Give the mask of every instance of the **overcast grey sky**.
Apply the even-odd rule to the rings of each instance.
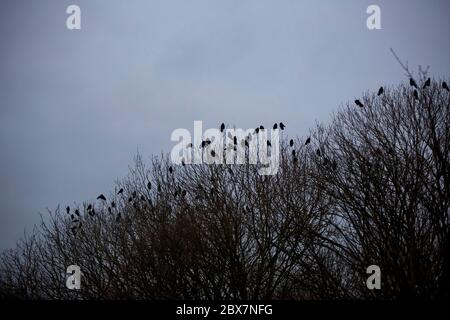
[[[388,50],[392,46],[411,66],[430,65],[431,75],[448,77],[450,73],[450,1],[431,1],[291,0],[220,0],[138,1],[108,0],[84,1],[38,0],[32,1],[0,0],[0,249],[13,246],[23,233],[39,221],[39,212],[85,200],[93,200],[101,192],[107,193],[113,188],[115,180],[125,176],[137,150],[147,159],[153,154],[169,152],[174,143],[170,141],[170,134],[177,127],[192,129],[194,120],[204,120],[204,127],[217,127],[222,121],[244,129],[262,123],[269,127],[276,121],[284,121],[289,135],[305,135],[316,121],[326,122],[339,105],[360,95],[363,91],[405,80],[403,72]],[[82,29],[71,31],[66,28],[66,7],[71,4],[80,5],[82,13]],[[380,5],[382,30],[368,30],[366,8],[371,4]]]

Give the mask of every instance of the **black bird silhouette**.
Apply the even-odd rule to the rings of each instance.
[[[258,128],[256,128],[255,131],[256,134],[258,134],[260,129]]]
[[[413,95],[415,99],[415,100],[419,100],[418,91],[416,90],[414,90]]]
[[[76,208],[75,213],[77,216],[80,216],[79,210],[77,209]]]
[[[144,195],[141,195],[140,198],[141,201],[145,201],[145,199]]]
[[[309,137],[308,137],[305,142],[305,145],[307,145],[311,142],[311,138]]]
[[[431,82],[431,80],[429,77],[425,82],[422,88],[423,89],[424,89],[429,86],[430,86]]]
[[[364,107],[364,106],[361,102],[361,101],[357,99],[354,101],[356,105],[360,107]]]
[[[248,147],[249,147],[249,144],[247,140],[245,140],[244,143],[245,146]]]
[[[211,156],[214,157],[215,157],[216,154],[214,150],[211,150]]]
[[[412,86],[418,89],[418,87],[415,81],[413,80],[415,79],[410,78],[409,82],[410,86]]]
[[[381,86],[378,91],[377,95],[379,96],[383,94],[384,92],[384,88]]]
[[[89,211],[92,209],[92,205],[90,203],[87,208],[88,212]]]
[[[285,129],[285,126],[281,121],[279,125],[282,131],[283,130]]]
[[[128,202],[132,202],[133,200],[132,196],[131,198],[130,196],[128,199]]]
[[[223,132],[225,128],[225,124],[223,122],[220,127],[220,131]]]
[[[172,174],[173,173],[173,169],[171,165],[169,168],[169,173]]]
[[[237,138],[238,137],[234,136],[233,141],[234,145],[237,145]]]
[[[147,184],[147,188],[150,189],[151,189],[151,184],[150,180]]]
[[[117,194],[119,195],[123,193],[124,189],[122,187],[118,192]]]
[[[114,208],[116,207],[116,205],[114,201],[111,202],[111,207]]]
[[[291,146],[289,147],[293,147],[294,143],[293,139],[290,139],[289,145]]]
[[[442,83],[442,88],[448,91],[450,91],[450,90],[446,82],[444,80]]]
[[[71,213],[70,212],[70,207],[68,206],[67,205],[66,210],[67,214]]]
[[[206,145],[206,141],[202,141],[201,146],[201,148],[204,148]]]
[[[71,219],[74,220],[75,218],[73,214],[71,214]]]
[[[293,160],[294,163],[297,163],[298,162],[298,158],[296,157],[294,157]]]
[[[106,197],[102,194],[100,194],[97,198],[97,200],[101,200],[106,201]]]
[[[264,126],[262,125],[260,125],[259,129],[262,130],[264,130]]]
[[[267,141],[267,146],[271,147],[272,146],[270,141],[268,139]]]
[[[321,152],[320,149],[317,149],[316,152],[317,156],[321,156]]]
[[[273,126],[273,130],[274,130],[278,129],[278,125],[276,122]]]
[[[108,211],[111,215],[112,214],[112,210],[111,207],[108,207]]]
[[[296,150],[294,150],[296,149],[292,150],[292,156],[295,157],[296,157]]]

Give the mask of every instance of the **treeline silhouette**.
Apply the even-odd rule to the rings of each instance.
[[[303,139],[282,138],[280,171],[275,176],[258,175],[258,165],[172,165],[166,157],[155,157],[148,167],[138,155],[128,177],[119,182],[114,192],[99,195],[96,201],[55,211],[12,249],[2,253],[0,264],[0,295],[5,298],[43,299],[400,299],[404,298],[439,299],[449,298],[450,218],[450,94],[447,83],[423,78],[409,83],[365,93],[361,98],[340,108],[328,125],[318,125]],[[81,267],[81,290],[68,290],[65,285],[66,267],[73,264]],[[374,264],[381,268],[381,290],[368,290],[366,268]]]

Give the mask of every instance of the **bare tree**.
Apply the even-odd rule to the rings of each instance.
[[[128,177],[118,182],[115,191],[95,203],[84,203],[66,213],[58,208],[13,249],[2,253],[0,263],[0,293],[2,297],[60,299],[359,299],[418,297],[423,298],[443,298],[449,296],[449,215],[450,193],[449,159],[450,137],[450,94],[434,80],[429,87],[419,90],[417,99],[408,85],[385,89],[382,95],[367,93],[361,100],[362,108],[349,104],[339,110],[328,126],[318,125],[311,133],[311,143],[305,144],[303,139],[297,139],[292,147],[284,138],[281,148],[282,157],[278,175],[262,176],[258,174],[259,165],[171,165],[166,156],[156,157],[148,167],[138,155]],[[65,286],[65,269],[72,264],[79,265],[83,273],[81,290],[68,290]],[[382,290],[370,290],[365,286],[366,268],[374,263],[382,269]],[[71,217],[75,209],[79,215]]]

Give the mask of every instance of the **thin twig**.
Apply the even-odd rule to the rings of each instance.
[[[391,47],[390,50],[393,55],[398,62],[406,73],[406,74],[409,78],[413,78],[413,76],[411,72],[409,70],[408,66],[408,62],[406,62],[406,65],[402,63],[402,62],[396,53]]]

